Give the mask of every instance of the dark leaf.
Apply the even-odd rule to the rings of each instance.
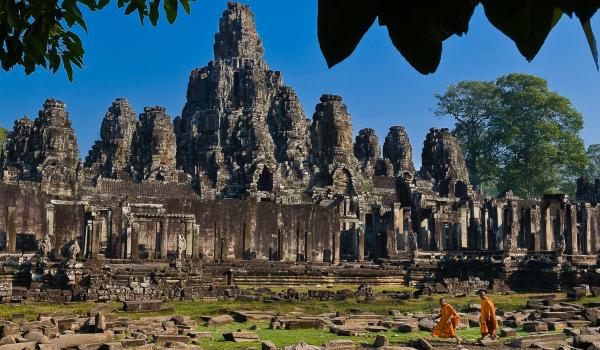
[[[375,0],[368,1],[360,0],[319,0],[318,5],[318,18],[317,22],[318,38],[321,50],[329,67],[332,67],[346,58],[352,53],[366,32],[371,27],[377,16],[379,5],[379,1]]]
[[[163,4],[166,14],[166,15],[168,22],[172,24],[176,20],[177,14],[178,3],[177,0],[164,0],[164,6]]]
[[[529,61],[533,59],[541,48],[551,30],[559,20],[563,12],[559,7],[556,7],[554,2],[549,0],[482,0],[486,16],[493,25],[514,41],[522,55]]]
[[[468,31],[468,24],[478,1],[462,0],[452,0],[441,3],[437,1],[413,1],[401,2],[391,1],[383,2],[379,20],[380,24],[387,26],[389,35],[394,45],[413,67],[423,74],[433,73],[437,68],[441,58],[442,42],[453,34],[461,35]]]
[[[159,16],[159,5],[160,1],[158,0],[152,0],[150,4],[149,18],[152,25],[156,26],[158,22]]]
[[[107,5],[109,4],[110,0],[99,0],[97,6],[98,9],[102,9],[103,8]]]
[[[190,0],[180,0],[180,2],[184,10],[187,14],[190,14],[191,9],[190,8]]]
[[[73,81],[73,70],[70,59],[70,54],[69,56],[68,52],[65,52],[62,57],[63,65],[69,81]]]
[[[128,6],[127,6],[125,10],[125,14],[128,15],[137,10],[138,9],[136,1],[131,1]]]
[[[580,0],[576,1],[571,1],[573,7],[573,11],[582,23],[588,22],[592,17],[596,13],[600,7],[600,0]]]
[[[48,52],[48,56],[49,66],[52,70],[55,74],[56,72],[60,66],[60,58],[55,47]]]
[[[600,69],[598,59],[598,52],[595,37],[590,24],[590,23],[589,19],[587,22],[581,24],[584,31],[587,40],[595,63],[597,70]]]
[[[91,11],[95,11],[98,7],[95,0],[77,0],[80,2],[90,9]]]

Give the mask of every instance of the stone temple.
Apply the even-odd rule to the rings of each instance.
[[[459,141],[446,129],[431,129],[423,143],[421,169],[413,168],[413,151],[405,128],[392,125],[382,142],[373,129],[362,129],[353,137],[351,117],[341,96],[323,94],[308,119],[293,88],[284,84],[281,72],[272,70],[264,60],[262,43],[256,31],[254,17],[248,6],[229,2],[214,38],[214,60],[190,73],[186,102],[180,116],[172,118],[162,106],[147,106],[138,114],[125,98],[117,98],[108,109],[100,127],[100,137],[82,162],[65,103],[48,98],[36,118],[17,119],[1,158],[0,187],[0,231],[1,263],[0,300],[104,300],[150,298],[189,299],[218,292],[222,286],[250,284],[365,283],[427,283],[450,277],[504,281],[514,288],[534,286],[550,290],[597,281],[597,256],[600,246],[600,215],[596,204],[600,195],[600,185],[580,178],[575,201],[564,195],[550,195],[538,200],[522,200],[509,193],[492,199],[472,189]]]

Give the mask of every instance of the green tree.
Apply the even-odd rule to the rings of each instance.
[[[586,155],[588,158],[589,162],[585,169],[583,175],[586,176],[592,180],[600,179],[600,144],[592,144],[587,147]]]
[[[2,155],[4,148],[4,144],[8,135],[8,130],[2,127],[0,127],[0,162],[2,159]]]
[[[587,158],[582,140],[579,134],[583,126],[583,117],[572,105],[568,99],[548,89],[547,83],[544,79],[530,75],[513,73],[499,78],[494,82],[464,82],[450,87],[444,95],[437,95],[438,101],[436,115],[452,117],[455,121],[454,131],[464,144],[467,164],[475,185],[481,184],[492,185],[499,191],[511,190],[516,194],[526,198],[541,196],[545,193],[560,192],[572,192],[575,177],[582,173],[587,163]]]
[[[496,84],[501,91],[501,101],[500,112],[491,125],[492,133],[498,137],[499,146],[498,151],[501,169],[497,181],[497,187],[501,190],[511,190],[520,195],[526,197],[538,196],[550,192],[558,192],[568,188],[568,184],[573,182],[575,178],[584,168],[587,163],[583,141],[579,135],[583,125],[583,117],[572,105],[568,99],[548,89],[547,82],[541,78],[524,74],[511,74],[498,78]]]
[[[440,117],[451,117],[455,122],[454,133],[462,143],[465,159],[469,172],[470,181],[475,188],[481,188],[493,180],[497,169],[497,159],[494,147],[495,145],[494,139],[490,133],[490,122],[498,110],[500,101],[498,90],[493,82],[475,81],[463,81],[455,85],[451,85],[443,95],[434,95],[438,102],[433,115]]]
[[[3,69],[8,71],[17,66],[22,66],[26,74],[30,74],[39,66],[55,72],[62,66],[66,72],[69,80],[72,80],[73,65],[81,68],[83,64],[84,49],[81,40],[74,30],[78,28],[88,31],[81,8],[85,7],[92,12],[103,9],[111,0],[0,0],[0,62]],[[126,15],[137,13],[143,25],[145,17],[149,19],[152,25],[157,25],[160,14],[159,9],[162,7],[169,23],[173,23],[176,19],[179,5],[189,14],[190,10],[190,0],[116,0],[118,8],[123,8]]]

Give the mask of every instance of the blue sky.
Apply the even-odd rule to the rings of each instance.
[[[448,85],[463,80],[492,80],[511,71],[538,75],[548,80],[550,88],[568,97],[586,119],[582,135],[586,144],[599,143],[600,113],[600,74],[596,70],[578,21],[563,17],[533,62],[529,63],[520,55],[512,42],[488,23],[480,6],[476,11],[467,36],[451,38],[445,42],[442,61],[436,73],[426,76],[418,74],[392,46],[385,29],[375,24],[363,39],[352,56],[332,69],[328,69],[320,52],[316,35],[317,0],[258,1],[248,1],[256,15],[257,28],[265,46],[265,58],[272,69],[282,71],[285,82],[296,89],[307,117],[311,117],[319,97],[323,93],[341,94],[351,114],[355,135],[361,128],[370,127],[376,129],[381,145],[390,125],[406,126],[413,145],[416,165],[420,164],[420,152],[425,135],[430,127],[451,127],[450,121],[432,117],[432,110],[435,105],[434,93],[442,93]],[[53,97],[65,101],[77,135],[82,159],[99,135],[100,123],[107,109],[116,97],[127,97],[138,114],[148,105],[163,105],[172,117],[179,115],[184,104],[189,73],[193,68],[204,66],[213,56],[212,49],[214,32],[218,30],[218,19],[226,4],[226,0],[200,0],[192,4],[192,15],[180,15],[175,24],[169,26],[163,17],[158,27],[140,26],[137,16],[126,16],[117,8],[108,8],[100,12],[86,15],[89,33],[82,36],[86,52],[84,69],[75,71],[74,82],[68,82],[63,71],[54,75],[42,69],[27,77],[19,68],[7,73],[0,70],[0,126],[11,128],[14,120],[24,115],[35,117],[46,97]],[[600,39],[600,14],[591,23]]]

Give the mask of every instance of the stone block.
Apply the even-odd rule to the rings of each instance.
[[[207,324],[207,325],[211,326],[215,326],[227,324],[235,322],[234,318],[232,316],[228,315],[218,315],[220,316],[215,316],[208,319]]]
[[[548,322],[548,329],[554,331],[562,331],[566,328],[568,327],[568,323],[564,321],[555,321],[553,322]]]
[[[548,327],[547,323],[543,322],[534,321],[532,322],[525,322],[523,325],[523,330],[526,332],[539,332],[548,331]]]
[[[292,319],[285,322],[285,328],[289,330],[300,329],[312,329],[310,328],[319,329],[325,329],[329,325],[323,320],[319,319],[315,318],[316,319]]]
[[[580,329],[588,326],[592,323],[590,321],[582,320],[568,320],[567,322],[569,327],[574,328],[578,328]]]
[[[156,345],[161,346],[166,346],[167,343],[171,343],[175,342],[186,343],[188,342],[190,338],[189,337],[185,335],[164,334],[160,334],[155,337],[154,342]]]
[[[406,322],[399,325],[398,324],[397,330],[402,333],[404,333],[415,332],[419,330],[419,327],[418,322],[414,321],[416,322]]]
[[[376,347],[381,347],[389,345],[389,342],[386,336],[384,335],[377,335],[376,337],[373,345]]]
[[[341,339],[335,339],[333,340],[327,341],[323,346],[323,350],[353,350],[357,349],[357,344],[351,340]]]
[[[500,330],[500,336],[503,337],[513,337],[517,334],[515,329],[509,327],[505,327]]]
[[[422,331],[431,332],[436,325],[437,324],[433,321],[429,319],[423,319],[418,322],[418,324],[419,330]]]
[[[243,331],[239,331],[237,332],[233,332],[223,333],[223,338],[228,341],[239,342],[253,342],[260,341],[259,336],[254,332]]]
[[[519,337],[515,338],[510,341],[509,346],[516,348],[525,349],[523,348],[528,348],[539,342],[546,341],[563,340],[564,336],[562,333],[539,333],[541,334],[536,334]]]
[[[277,350],[277,348],[274,343],[268,340],[261,342],[261,350]]]
[[[124,339],[120,341],[123,348],[136,348],[147,344],[146,339]]]
[[[123,310],[129,312],[157,311],[161,310],[163,306],[163,301],[159,300],[134,300],[130,301],[125,301],[124,303]]]

